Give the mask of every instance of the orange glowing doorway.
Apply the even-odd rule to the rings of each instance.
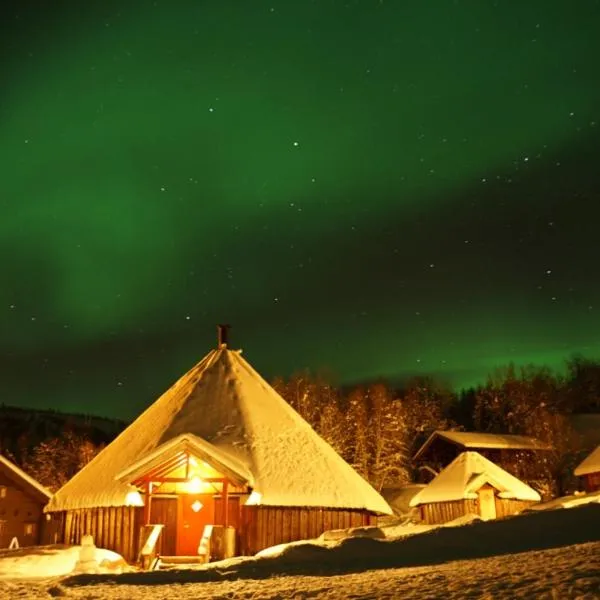
[[[215,508],[214,497],[210,494],[183,494],[179,496],[178,519],[177,551],[176,554],[180,556],[196,556],[198,553],[198,548],[204,529],[205,525],[214,524]]]

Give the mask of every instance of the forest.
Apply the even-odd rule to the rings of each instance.
[[[577,484],[572,475],[573,468],[591,448],[592,443],[575,424],[586,420],[598,424],[593,415],[600,415],[600,361],[574,355],[567,361],[565,373],[560,375],[546,367],[531,365],[519,367],[510,364],[491,373],[484,384],[458,393],[431,377],[414,377],[400,386],[383,381],[375,381],[353,386],[336,386],[325,376],[304,372],[273,380],[272,385],[295,410],[348,462],[378,490],[415,481],[419,475],[411,459],[415,452],[433,431],[443,429],[526,435],[534,437],[550,446],[551,451],[540,453],[529,466],[535,480],[544,482],[555,495],[572,491]],[[53,411],[35,411],[0,405],[0,450],[43,484],[54,492],[87,463],[127,425],[121,421],[86,415],[68,415]]]

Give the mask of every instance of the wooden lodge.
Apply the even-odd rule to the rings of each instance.
[[[182,377],[55,495],[46,510],[51,514],[65,543],[78,544],[84,534],[92,534],[96,545],[119,552],[128,562],[142,561],[147,553],[156,553],[165,560],[199,562],[239,555],[251,555],[271,545],[316,537],[326,530],[374,524],[377,515],[392,513],[385,500],[310,427],[241,356],[241,351],[229,351],[224,336],[227,330],[220,330],[219,346]]]
[[[540,495],[533,489],[481,455],[476,452],[463,452],[425,487],[411,499],[410,506],[418,508],[421,521],[428,524],[440,524],[468,515],[475,515],[484,520],[500,518],[518,513],[532,504],[540,501]]]
[[[19,547],[37,545],[43,540],[43,533],[45,529],[45,517],[42,510],[51,497],[51,492],[40,484],[5,457],[0,455],[0,548],[6,548],[16,543]]]
[[[550,447],[534,438],[518,435],[455,431],[434,431],[414,455],[413,460],[419,472],[418,479],[422,482],[429,482],[433,475],[448,465],[462,453],[468,451],[476,452],[498,465],[515,476],[526,480],[535,478],[528,471],[527,467],[531,462],[531,457],[535,454],[548,451]]]
[[[578,465],[574,471],[574,474],[582,480],[584,488],[586,492],[594,492],[600,490],[600,446],[599,446]]]

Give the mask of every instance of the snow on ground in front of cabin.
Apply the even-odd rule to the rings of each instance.
[[[452,521],[438,525],[418,524],[408,520],[400,523],[381,526],[361,527],[331,530],[325,532],[317,538],[309,540],[303,540],[281,544],[267,548],[259,552],[254,556],[261,558],[279,556],[295,546],[300,546],[308,544],[332,548],[338,545],[344,540],[351,538],[365,538],[395,540],[428,532],[441,527],[457,527],[481,520],[478,515],[465,515]]]
[[[73,573],[80,558],[81,546],[53,545],[55,546],[39,546],[27,547],[11,550],[0,550],[0,580],[42,578],[58,577]],[[108,573],[121,572],[129,569],[120,555],[107,549],[95,548],[95,559],[98,566],[97,573]]]
[[[293,576],[274,575],[266,579],[239,579],[211,582],[162,584],[158,581],[151,585],[119,584],[118,580],[91,585],[69,586],[57,582],[50,585],[39,585],[11,582],[0,588],[0,599],[48,600],[52,596],[91,600],[160,600],[168,598],[203,600],[223,599],[232,600],[281,600],[306,598],[330,600],[345,598],[356,600],[409,598],[413,600],[462,600],[466,599],[497,600],[519,599],[556,600],[598,600],[600,596],[600,542],[581,545],[473,560],[457,561],[431,566],[372,570],[342,575],[324,576],[297,575]]]
[[[561,497],[542,503],[532,505],[528,510],[545,510],[561,508],[572,508],[592,503],[600,503],[600,491],[588,493],[578,493],[568,496]]]
[[[443,598],[447,600],[462,598],[500,599],[529,598],[600,600],[600,505],[596,502],[582,506],[530,512],[497,521],[474,521],[462,526],[433,528],[423,533],[388,539],[376,528],[357,530],[338,540],[289,544],[271,556],[238,558],[189,569],[178,568],[164,571],[125,573],[121,575],[81,575],[28,582],[17,579],[0,581],[0,598],[47,598],[51,595],[75,598],[106,599],[211,598],[245,599],[320,598]]]

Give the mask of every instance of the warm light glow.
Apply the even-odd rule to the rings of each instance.
[[[256,491],[253,491],[250,495],[248,499],[245,504],[249,506],[257,505],[261,505],[262,494]]]
[[[191,507],[194,512],[198,512],[202,509],[203,505],[200,501],[196,500],[191,506]]]
[[[198,465],[198,462],[196,461],[194,457],[190,456],[189,459],[189,464],[195,467],[199,466]]]
[[[125,505],[128,506],[144,506],[144,502],[139,492],[137,491],[131,491],[126,494]]]
[[[187,483],[186,487],[188,492],[191,493],[198,493],[202,491],[203,484],[199,477],[194,477]]]

